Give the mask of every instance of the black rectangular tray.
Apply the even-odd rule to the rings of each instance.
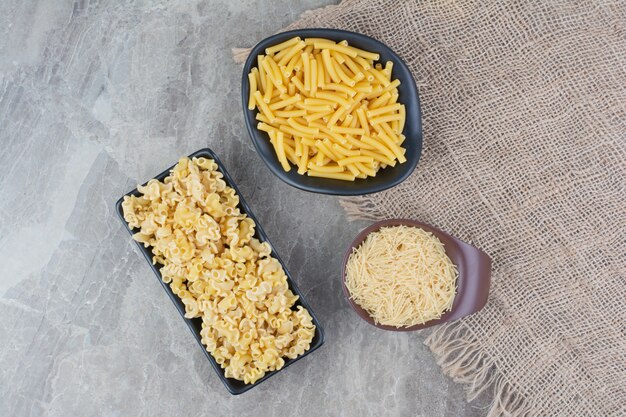
[[[238,207],[242,213],[246,214],[256,223],[256,230],[255,237],[263,242],[268,242],[272,248],[272,254],[281,264],[287,276],[290,289],[299,297],[294,307],[300,305],[308,310],[316,327],[315,334],[308,351],[294,359],[285,358],[285,364],[281,371],[318,348],[324,343],[324,333],[319,321],[294,282],[285,264],[276,252],[261,226],[222,163],[213,151],[207,147],[193,153],[188,157],[202,157],[209,158],[215,161],[219,170],[224,176],[225,183],[235,190],[240,200]],[[188,319],[184,318],[185,310],[184,304],[172,291],[168,284],[162,281],[159,269],[161,265],[152,263],[153,254],[150,248],[145,248],[140,242],[135,242],[146,259],[157,277],[159,282],[170,298],[181,316],[186,323],[202,350],[223,383],[230,393],[234,395],[239,395],[258,385],[280,371],[267,372],[263,377],[253,384],[245,384],[241,381],[225,377],[224,371],[202,344],[200,334],[202,321],[200,318]],[[131,235],[138,231],[130,228],[123,216],[122,203],[124,196],[116,202],[116,210],[124,226]],[[170,172],[173,166],[153,178],[162,181]],[[141,195],[135,188],[125,195]]]

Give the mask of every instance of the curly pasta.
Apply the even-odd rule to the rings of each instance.
[[[298,298],[289,288],[286,275],[280,263],[272,257],[269,244],[254,238],[256,223],[238,210],[239,198],[233,188],[227,186],[215,162],[207,158],[182,158],[163,182],[153,179],[144,186],[136,187],[142,196],[126,196],[122,205],[125,219],[131,227],[140,230],[132,236],[147,247],[152,247],[153,263],[162,265],[160,269],[163,280],[182,301],[185,307],[185,318],[202,318],[201,336],[203,344],[225,371],[225,376],[253,384],[267,372],[282,369],[286,358],[295,358],[309,349],[315,332],[315,326],[308,311],[301,306],[293,307]]]

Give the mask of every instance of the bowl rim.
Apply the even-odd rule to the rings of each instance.
[[[486,253],[431,225],[411,219],[401,218],[383,220],[372,224],[360,231],[347,247],[342,261],[341,274],[341,285],[345,299],[358,316],[371,325],[380,329],[398,332],[407,332],[419,330],[461,318],[479,311],[486,304],[490,285],[491,260]],[[456,285],[456,292],[452,307],[438,319],[430,320],[424,323],[406,327],[397,327],[376,323],[369,313],[353,300],[348,289],[345,284],[347,262],[354,249],[360,246],[370,234],[379,230],[383,227],[399,226],[401,225],[422,228],[437,237],[444,245],[445,251],[459,270]]]
[[[244,121],[251,140],[257,152],[265,164],[275,176],[289,185],[304,191],[321,194],[345,196],[356,196],[380,192],[396,186],[408,178],[414,171],[421,157],[423,141],[422,113],[419,92],[411,71],[402,58],[392,49],[380,41],[365,34],[338,29],[324,28],[306,28],[281,32],[263,39],[252,48],[243,66],[241,86],[242,105],[244,116]],[[324,34],[336,37],[343,34],[373,42],[378,47],[391,55],[394,66],[403,68],[409,75],[408,80],[409,89],[414,93],[416,103],[418,132],[416,140],[416,157],[406,161],[408,168],[404,173],[383,184],[372,185],[366,183],[364,179],[357,188],[347,188],[324,185],[311,185],[305,184],[287,175],[278,164],[268,160],[262,153],[256,137],[258,133],[255,124],[255,119],[251,116],[247,107],[249,91],[248,81],[247,77],[259,52],[264,53],[264,48],[291,36],[312,37],[324,36]]]

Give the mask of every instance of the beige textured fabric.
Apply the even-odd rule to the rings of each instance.
[[[424,128],[424,152],[415,173],[403,184],[380,194],[342,200],[350,216],[374,220],[406,216],[430,223],[484,249],[494,260],[490,303],[478,314],[435,330],[426,340],[445,372],[469,386],[470,398],[487,389],[495,399],[488,415],[571,416],[626,415],[626,190],[626,4],[622,1],[562,1],[534,2],[512,1],[413,1],[347,0],[340,4],[309,12],[289,28],[330,27],[362,32],[383,41],[403,57],[412,70],[420,88]]]

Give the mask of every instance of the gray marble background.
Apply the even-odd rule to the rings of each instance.
[[[309,194],[291,188],[271,175],[257,156],[245,130],[239,101],[241,68],[231,60],[231,47],[252,45],[296,19],[301,12],[324,5],[329,0],[281,1],[95,1],[1,0],[0,5],[0,289],[0,416],[445,416],[483,415],[484,403],[466,404],[462,388],[443,376],[419,334],[388,333],[370,327],[351,312],[340,292],[339,279],[340,252],[364,224],[347,222],[336,198]],[[226,391],[114,213],[114,201],[125,192],[174,163],[179,157],[209,145],[220,155],[326,329],[327,343],[318,351],[244,395],[235,398]]]

